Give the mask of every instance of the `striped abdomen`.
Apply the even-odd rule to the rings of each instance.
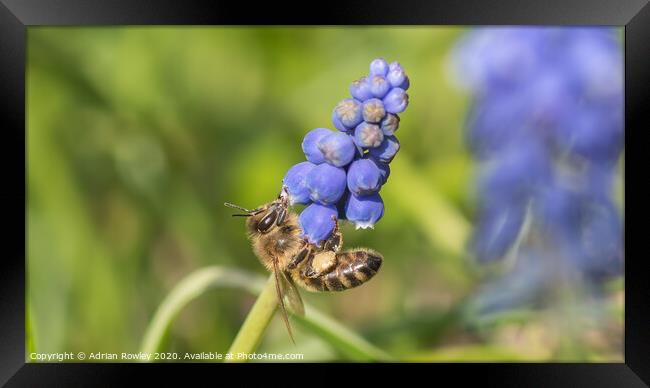
[[[305,275],[304,270],[298,269],[290,272],[295,281],[309,291],[341,291],[359,286],[372,278],[378,271],[382,263],[383,257],[378,253],[374,251],[366,249],[341,252],[336,254],[336,262],[332,268],[326,272],[310,277]]]

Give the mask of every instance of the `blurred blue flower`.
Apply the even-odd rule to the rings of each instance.
[[[518,264],[496,284],[515,285],[517,292],[531,297],[511,298],[492,286],[480,299],[488,310],[511,307],[524,300],[528,302],[561,272],[582,278],[592,284],[621,274],[623,258],[622,229],[620,216],[611,196],[613,176],[623,145],[623,111],[622,50],[614,34],[608,28],[537,28],[476,28],[459,42],[452,56],[461,85],[472,93],[473,100],[466,126],[467,144],[479,162],[478,184],[479,202],[478,220],[470,246],[479,262],[493,262],[506,257],[513,249]],[[516,280],[526,266],[536,268],[529,286]],[[550,261],[552,265],[530,264],[537,261]],[[386,110],[390,112],[392,106],[386,102],[387,96],[384,100]]]
[[[486,263],[503,258],[516,241],[522,227],[526,213],[526,206],[523,204],[517,204],[513,205],[505,202],[499,202],[484,207],[480,215],[474,238],[471,243],[471,247],[480,262]]]
[[[513,204],[520,204],[529,200],[543,187],[548,184],[551,169],[549,156],[541,145],[532,139],[526,139],[514,144],[510,148],[504,149],[500,156],[484,162],[479,167],[477,186],[482,198],[488,203],[496,199]]]

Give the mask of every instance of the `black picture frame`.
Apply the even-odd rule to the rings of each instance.
[[[26,182],[25,66],[26,62],[26,31],[29,26],[44,25],[60,26],[73,25],[224,24],[339,25],[359,24],[388,25],[418,24],[427,25],[604,25],[625,27],[625,61],[626,161],[626,181],[625,200],[627,226],[643,216],[640,208],[648,197],[640,177],[633,177],[642,167],[640,134],[650,128],[646,112],[650,102],[650,7],[647,0],[562,0],[544,1],[524,0],[490,1],[486,0],[419,2],[414,0],[359,2],[306,3],[285,6],[270,2],[175,1],[27,0],[0,0],[0,126],[6,145],[1,153],[5,189],[1,192],[5,230],[2,234],[6,253],[0,261],[0,381],[10,386],[114,386],[141,373],[154,374],[170,383],[175,379],[184,382],[188,373],[176,373],[181,365],[97,364],[37,364],[25,362],[25,334]],[[477,379],[489,385],[525,387],[589,386],[618,387],[645,386],[650,380],[650,295],[640,240],[640,229],[627,228],[625,240],[627,255],[625,270],[625,346],[623,363],[593,364],[558,363],[546,364],[452,364],[382,365],[340,364],[334,365],[346,369],[346,382],[353,382],[355,375],[364,382],[385,368],[398,367],[408,374],[410,369],[436,377],[434,381],[451,381],[455,384]],[[183,364],[193,374],[200,373],[208,376],[229,371],[240,374],[254,367],[266,369],[258,377],[279,381],[282,365],[261,365]],[[331,365],[304,364],[290,372],[321,377]],[[641,255],[629,254],[632,246]],[[17,206],[23,200],[24,207]]]

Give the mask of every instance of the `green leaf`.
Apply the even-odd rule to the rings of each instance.
[[[159,351],[163,339],[172,321],[188,303],[211,289],[233,287],[244,289],[255,294],[262,286],[263,282],[257,276],[253,276],[244,272],[215,266],[200,269],[192,273],[178,283],[159,306],[146,330],[140,348],[142,352],[149,353]]]

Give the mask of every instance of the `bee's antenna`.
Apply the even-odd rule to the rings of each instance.
[[[228,202],[224,202],[224,205],[228,207],[243,211],[246,213],[242,214],[234,214],[231,216],[236,217],[249,217],[258,214],[262,211],[260,208],[258,208],[251,210],[245,208]]]
[[[250,210],[245,208],[228,202],[224,202],[224,204],[227,208],[228,207],[236,209],[241,210],[247,213],[251,213],[255,211],[254,210]]]

